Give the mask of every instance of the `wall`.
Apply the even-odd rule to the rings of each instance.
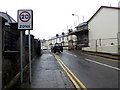
[[[99,47],[95,48],[97,47],[90,47],[82,48],[82,50],[87,51],[99,52],[106,53],[115,54],[119,54],[117,53],[118,51],[118,46],[103,46]]]
[[[3,88],[15,75],[19,72],[20,61],[19,63],[20,60],[19,53],[19,45],[20,47],[19,42],[19,32],[16,28],[12,28],[11,26],[4,25],[4,28],[2,30],[4,35],[2,39],[3,43],[1,44],[3,44],[2,51],[3,49],[2,62],[2,84]]]
[[[89,34],[89,38],[90,40],[95,39],[103,38],[101,39],[110,38],[117,38],[118,26],[118,10],[114,9],[105,8],[101,9],[95,17],[88,23],[88,27],[90,30]]]
[[[118,48],[117,50],[118,46],[117,47],[118,43],[117,37],[118,29],[118,11],[117,9],[103,8],[96,14],[96,15],[88,24],[88,28],[90,29],[89,32],[89,46],[91,47],[83,48],[83,50],[90,51],[95,51],[109,53],[118,53]],[[102,39],[101,43],[103,44],[99,45],[100,43],[100,41],[98,40]],[[112,45],[113,44],[115,45]]]
[[[2,89],[2,18],[0,16],[0,90]]]

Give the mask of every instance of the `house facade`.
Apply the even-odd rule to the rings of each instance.
[[[89,36],[89,47],[82,48],[83,50],[88,51],[101,52],[105,53],[118,54],[119,39],[120,39],[118,36],[119,36],[118,21],[118,13],[120,10],[120,8],[119,7],[115,7],[101,6],[92,17],[88,20]]]
[[[65,49],[69,49],[70,48],[75,49],[77,37],[74,35],[68,35],[67,33],[64,35],[60,35],[57,37],[55,36],[48,40],[44,40],[46,41],[42,42],[42,46],[44,46],[48,48],[46,49],[50,49],[52,44],[53,45],[56,43],[62,43],[63,48]]]
[[[81,23],[77,26],[75,31],[69,33],[69,35],[75,35],[77,37],[76,44],[76,49],[79,50],[80,50],[84,47],[88,47],[89,40],[88,37],[89,29],[88,31],[88,26],[87,22],[82,22],[84,23]]]

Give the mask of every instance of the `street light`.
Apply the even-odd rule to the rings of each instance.
[[[78,26],[79,24],[79,16],[75,14],[72,14],[72,16],[77,16],[78,18]]]

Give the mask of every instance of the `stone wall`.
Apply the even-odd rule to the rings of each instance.
[[[0,90],[2,87],[2,81],[1,83],[2,79],[2,17],[0,17]]]
[[[3,89],[5,87],[7,87],[7,88],[13,85],[9,85],[10,81],[20,72],[20,32],[17,28],[17,23],[15,24],[10,24],[10,26],[6,26],[6,24],[3,29],[4,30],[2,30],[4,35],[2,39],[3,43],[3,48],[2,46],[3,51],[3,55],[0,56],[4,57],[2,59],[2,85]],[[28,58],[29,60],[28,55],[29,55],[28,52],[28,37],[26,38],[27,35],[25,35],[25,31],[23,31],[23,40],[22,38],[23,42],[23,68],[27,65],[28,65],[29,61]],[[39,41],[40,40],[36,40],[34,38],[33,34],[32,36],[31,34],[31,49],[32,53],[31,51],[32,54],[31,55],[32,59],[41,54],[39,53],[41,52],[37,53],[39,52],[35,50],[40,50],[40,44],[41,43],[37,44],[36,44],[35,45],[35,40],[37,42],[36,43],[38,43]],[[28,71],[24,72],[23,76],[24,78],[28,77],[29,74],[26,72]],[[19,84],[20,82],[20,78],[19,76],[18,80],[16,80]]]

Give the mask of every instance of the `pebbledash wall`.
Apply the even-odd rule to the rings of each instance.
[[[120,40],[119,40],[120,38],[117,36],[119,35],[118,28],[118,11],[120,11],[120,8],[116,7],[113,7],[101,6],[93,16],[88,20],[89,36],[89,47],[83,48],[82,49],[82,50],[87,51],[101,52],[105,53],[118,54],[118,46],[119,46],[118,44]]]

